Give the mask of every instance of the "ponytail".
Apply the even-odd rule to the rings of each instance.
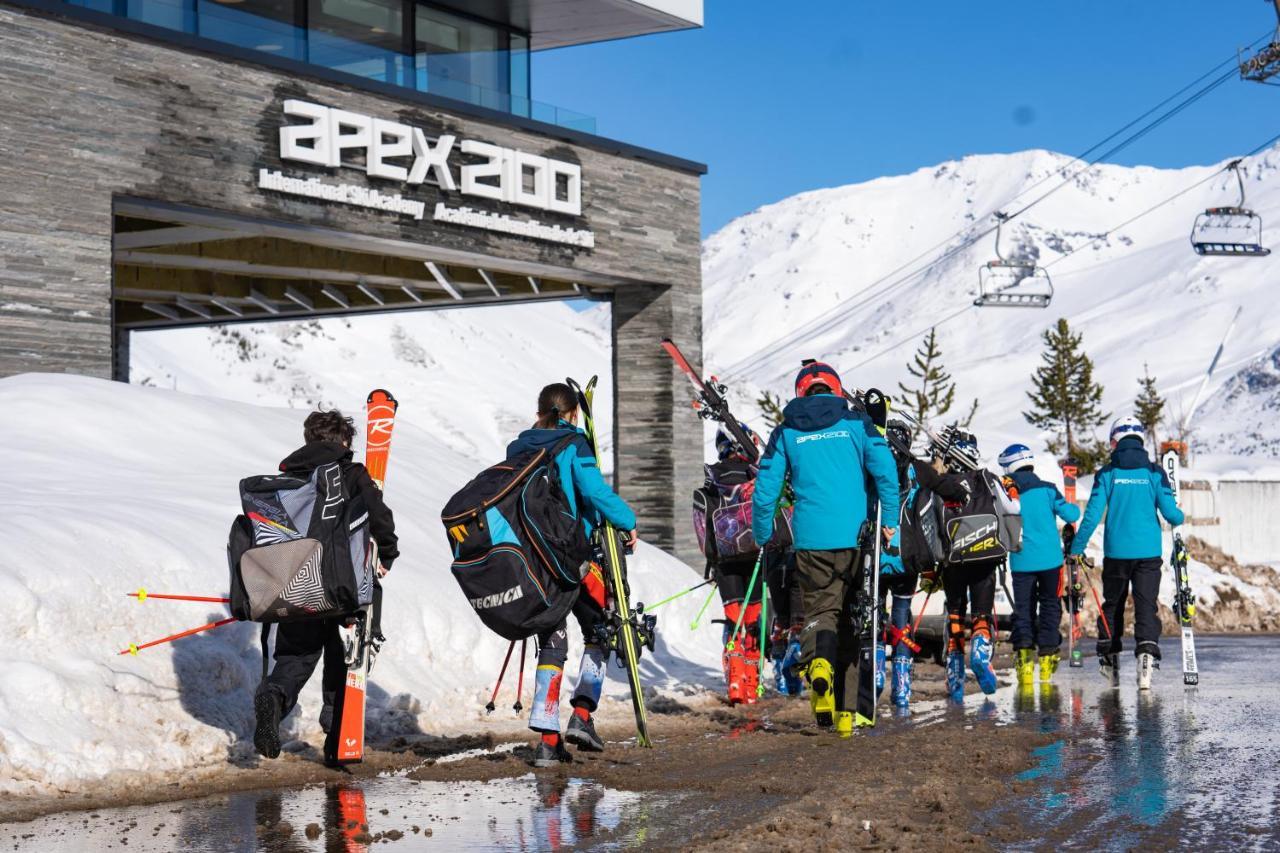
[[[573,390],[565,383],[553,383],[542,388],[538,398],[537,420],[534,427],[544,429],[555,429],[561,420],[577,409],[577,397]]]

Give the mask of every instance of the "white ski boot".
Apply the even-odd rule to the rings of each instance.
[[[1154,669],[1158,669],[1159,665],[1154,656],[1149,653],[1144,652],[1137,655],[1137,681],[1139,690],[1148,690],[1151,688],[1152,675]]]

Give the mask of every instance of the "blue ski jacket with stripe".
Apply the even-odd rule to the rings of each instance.
[[[920,486],[911,464],[896,468],[899,483],[900,515],[895,532],[887,548],[883,548],[880,561],[881,574],[897,575],[903,573],[905,569],[901,551],[901,540],[903,527],[902,518],[908,511]]]
[[[775,512],[785,483],[789,478],[795,497],[792,521],[796,550],[833,550],[857,547],[860,528],[867,518],[873,490],[880,503],[881,525],[897,527],[899,511],[899,495],[896,465],[887,443],[866,414],[852,412],[844,399],[826,393],[792,400],[784,409],[782,423],[772,433],[761,460],[753,500],[753,535],[757,543],[767,543],[773,535]]]
[[[1077,506],[1067,501],[1054,485],[1041,479],[1031,469],[1022,469],[1009,475],[1017,489],[1020,502],[1022,522],[1022,550],[1010,553],[1010,569],[1014,572],[1036,572],[1059,568],[1064,560],[1061,537],[1057,523],[1059,518],[1068,523],[1076,523],[1082,514]]]
[[[1162,557],[1162,537],[1157,513],[1173,526],[1182,524],[1185,516],[1175,503],[1167,477],[1162,469],[1150,460],[1139,438],[1131,436],[1122,439],[1112,453],[1110,462],[1097,473],[1081,524],[1075,536],[1071,550],[1072,555],[1082,554],[1091,536],[1106,513],[1104,537],[1104,556],[1117,559],[1144,559]]]
[[[635,529],[637,521],[635,514],[622,498],[617,495],[605,481],[585,435],[563,419],[555,429],[532,428],[523,431],[507,448],[508,458],[530,451],[551,447],[563,440],[571,432],[578,436],[556,455],[555,461],[564,493],[576,516],[581,519],[588,536],[602,517],[621,530],[628,531]]]

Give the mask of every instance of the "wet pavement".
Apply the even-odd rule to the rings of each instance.
[[[389,843],[397,850],[533,850],[610,849],[641,846],[662,838],[669,824],[659,818],[676,797],[613,790],[592,781],[556,776],[537,778],[530,776],[481,782],[415,782],[399,775],[350,785],[313,786],[301,789],[245,792],[156,805],[53,814],[32,822],[0,825],[0,848],[28,851],[114,850],[133,851],[266,851],[270,853],[302,853],[306,851],[357,853]]]
[[[1016,776],[1015,794],[986,817],[997,826],[1003,824],[1017,839],[996,845],[1011,850],[1113,849],[1280,850],[1280,636],[1216,636],[1198,638],[1200,686],[1186,688],[1182,682],[1178,639],[1162,642],[1164,669],[1156,673],[1151,692],[1137,691],[1134,658],[1125,652],[1120,688],[1110,688],[1098,673],[1096,660],[1088,656],[1084,668],[1060,670],[1055,688],[1012,689],[1010,706],[1001,703],[1000,716],[1063,737],[1036,750],[1038,765]]]

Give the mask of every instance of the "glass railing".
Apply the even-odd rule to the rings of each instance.
[[[414,56],[386,46],[403,40],[386,32],[386,26],[370,27],[367,38],[351,38],[321,29],[308,29],[290,22],[297,4],[275,0],[66,0],[70,4],[262,53],[322,67],[414,91],[424,92],[493,110],[595,135],[596,118],[482,84],[430,72],[434,56],[421,52]],[[505,74],[519,89],[528,87],[528,51],[522,50],[448,55],[454,66],[472,56],[488,82]]]

